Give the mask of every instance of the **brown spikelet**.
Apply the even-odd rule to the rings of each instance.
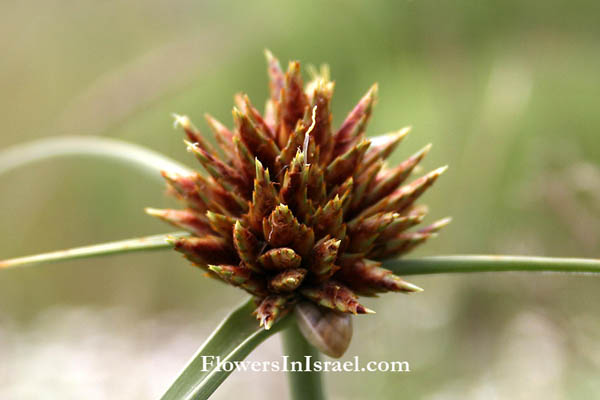
[[[428,209],[417,201],[447,168],[442,167],[416,179],[410,178],[430,149],[429,145],[395,166],[387,166],[389,156],[408,133],[410,127],[368,139],[366,130],[377,96],[377,85],[373,85],[349,113],[337,129],[333,128],[332,99],[334,86],[327,68],[313,69],[311,80],[304,84],[299,62],[291,62],[285,73],[272,53],[266,51],[270,93],[263,115],[244,93],[236,95],[232,129],[206,114],[206,120],[216,139],[217,149],[185,116],[174,116],[188,139],[188,148],[206,171],[184,176],[163,172],[169,191],[184,203],[183,210],[165,210],[147,209],[148,213],[191,233],[191,237],[178,237],[170,240],[174,248],[196,265],[208,271],[210,275],[251,293],[257,300],[256,318],[266,329],[297,304],[314,303],[313,310],[331,309],[321,315],[361,314],[373,312],[359,302],[357,295],[369,296],[388,291],[411,293],[421,290],[382,267],[381,260],[401,256],[435,236],[450,221],[446,218],[419,229]]]
[[[249,211],[247,215],[248,223],[255,233],[260,233],[262,230],[263,218],[267,217],[279,202],[278,199],[278,194],[274,186],[271,181],[269,171],[264,169],[262,165],[258,159],[256,159],[256,171],[254,183],[254,189]]]
[[[146,208],[146,213],[159,218],[166,222],[170,223],[172,225],[190,232],[197,236],[201,236],[212,233],[211,227],[207,219],[198,214],[192,210],[179,210],[167,209],[163,210],[150,208]]]
[[[301,285],[303,280],[307,273],[307,270],[300,268],[296,268],[294,269],[287,269],[281,272],[273,277],[269,280],[268,286],[270,290],[276,293],[289,293],[294,291]]]
[[[378,87],[377,84],[374,84],[349,114],[344,121],[335,135],[334,142],[334,156],[340,155],[346,152],[361,136],[364,132],[365,126],[369,119],[372,111],[372,108],[376,99]]]
[[[372,311],[362,305],[356,300],[357,296],[348,288],[334,281],[331,280],[315,286],[308,286],[300,290],[302,295],[322,306],[343,312],[357,314],[373,313]]]
[[[279,295],[271,295],[266,297],[261,301],[259,306],[255,311],[256,317],[259,321],[259,325],[264,327],[267,330],[271,328],[277,317],[285,311],[284,307],[289,298]]]
[[[209,269],[226,282],[239,287],[256,296],[263,297],[268,294],[264,280],[257,274],[251,271],[250,269],[243,266],[223,265],[210,265]]]
[[[233,228],[238,219],[211,211],[207,211],[206,216],[209,224],[213,231],[221,236],[231,242],[233,238]]]
[[[365,259],[363,259],[356,262],[352,265],[343,269],[340,273],[339,279],[340,279],[356,291],[360,293],[366,293],[370,294],[390,291],[410,293],[422,291],[422,289],[401,279],[388,270],[380,267],[381,263]]]
[[[335,265],[336,260],[341,241],[337,239],[332,239],[328,236],[325,236],[315,244],[310,265],[311,271],[315,276],[314,279],[319,282],[329,279],[339,268],[339,267]]]
[[[302,259],[292,248],[279,247],[267,251],[258,257],[257,261],[264,270],[269,271],[277,271],[290,269],[300,267]]]
[[[278,141],[280,148],[286,144],[288,135],[293,131],[298,120],[302,119],[308,104],[306,96],[304,92],[303,81],[300,72],[300,63],[296,61],[289,62],[288,70],[285,75],[285,82],[284,86],[281,90],[280,106],[278,116],[279,129],[278,134]]]
[[[205,212],[209,206],[204,196],[202,196],[198,189],[197,183],[200,178],[200,175],[195,175],[185,176],[163,171],[162,175],[167,182],[168,186],[172,193],[186,203],[187,206],[200,213]]]
[[[386,170],[385,173],[379,175],[376,179],[374,184],[365,197],[363,204],[371,204],[385,197],[391,193],[410,176],[411,172],[429,151],[432,145],[429,145],[424,148],[396,167],[390,170]]]
[[[209,114],[205,114],[205,118],[217,141],[222,149],[225,156],[229,161],[232,157],[232,153],[231,155],[230,152],[233,142],[233,133],[224,125]]]
[[[378,160],[383,160],[387,159],[401,141],[407,136],[411,129],[410,127],[405,127],[399,131],[370,138],[371,144],[365,156],[363,163],[363,167],[368,167]]]
[[[226,239],[212,235],[205,235],[201,237],[187,237],[177,238],[172,240],[175,249],[185,255],[189,260],[198,265],[204,267],[209,264],[224,264],[237,263],[239,259],[237,254],[230,252],[231,247]]]
[[[260,252],[260,245],[257,238],[255,236],[250,230],[244,227],[240,221],[237,221],[234,226],[233,231],[233,240],[237,254],[246,267],[258,272],[262,272],[257,263],[257,258]]]

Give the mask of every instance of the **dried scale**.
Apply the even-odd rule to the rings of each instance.
[[[171,192],[186,205],[182,210],[147,209],[148,213],[190,232],[191,237],[172,238],[173,247],[209,276],[239,287],[255,297],[257,306],[255,313],[260,325],[268,330],[278,317],[296,308],[301,330],[310,342],[327,354],[338,357],[347,349],[352,333],[350,314],[373,313],[358,301],[358,296],[373,296],[387,291],[409,293],[423,290],[381,267],[382,260],[403,255],[432,237],[451,220],[443,219],[423,228],[415,228],[425,217],[427,208],[415,202],[447,168],[442,167],[416,179],[411,179],[412,172],[430,149],[428,145],[397,166],[387,167],[385,160],[408,133],[410,128],[368,139],[365,134],[377,93],[377,85],[372,86],[351,111],[337,130],[332,125],[331,103],[334,86],[326,67],[312,73],[312,80],[304,86],[299,62],[290,62],[287,72],[283,71],[278,61],[267,51],[270,94],[264,114],[260,113],[245,95],[236,95],[233,112],[234,128],[230,129],[209,115],[205,117],[216,138],[217,148],[211,145],[187,117],[175,115],[176,123],[186,132],[188,149],[199,161],[206,173],[185,176],[163,173]]]

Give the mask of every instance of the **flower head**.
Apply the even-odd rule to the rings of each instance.
[[[184,210],[164,210],[148,209],[149,213],[190,232],[192,236],[173,239],[174,248],[209,275],[245,290],[257,299],[256,315],[261,325],[269,329],[277,317],[288,311],[299,301],[308,301],[339,313],[360,314],[373,312],[359,302],[358,295],[372,296],[387,291],[410,293],[422,290],[381,267],[382,260],[403,255],[435,235],[449,220],[445,219],[420,229],[415,228],[425,217],[428,208],[415,203],[446,169],[441,167],[413,181],[412,172],[429,150],[428,145],[397,166],[387,167],[385,160],[408,132],[409,128],[368,139],[365,134],[377,94],[377,85],[373,85],[350,112],[339,128],[332,127],[331,103],[334,86],[326,69],[313,73],[313,79],[304,86],[299,62],[290,62],[287,72],[283,72],[277,59],[267,52],[270,93],[264,114],[260,113],[245,95],[236,95],[233,112],[234,128],[230,129],[210,116],[205,116],[220,149],[213,147],[185,116],[175,116],[175,122],[186,132],[188,149],[202,165],[205,172],[186,176],[163,173],[171,191],[186,204]]]

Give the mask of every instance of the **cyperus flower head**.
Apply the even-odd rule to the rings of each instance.
[[[234,128],[230,129],[210,116],[206,118],[220,149],[214,148],[185,116],[176,116],[176,122],[186,133],[188,150],[199,160],[205,172],[186,176],[163,173],[171,192],[185,203],[184,210],[146,210],[151,214],[190,232],[192,236],[173,238],[174,248],[209,275],[245,290],[257,299],[256,315],[261,326],[268,330],[277,318],[301,303],[303,312],[299,319],[301,329],[312,343],[330,355],[339,356],[344,352],[351,335],[350,314],[364,314],[373,312],[359,302],[358,295],[371,296],[388,291],[409,293],[423,290],[382,267],[382,260],[403,255],[435,235],[450,219],[443,219],[419,230],[416,226],[425,218],[427,208],[415,202],[444,171],[445,166],[411,181],[412,172],[430,149],[428,145],[397,166],[387,167],[385,160],[408,132],[409,128],[368,139],[365,134],[377,94],[377,84],[371,87],[336,130],[332,125],[331,101],[334,87],[326,68],[313,72],[311,81],[304,86],[299,62],[290,62],[287,72],[283,72],[278,60],[266,51],[271,92],[262,115],[245,95],[236,95],[233,112]],[[330,340],[324,332],[308,332],[324,318],[342,327],[344,344],[332,347],[319,342]]]

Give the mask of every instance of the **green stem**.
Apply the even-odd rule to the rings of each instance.
[[[288,380],[290,387],[290,395],[292,400],[303,400],[307,399],[316,400],[325,400],[321,373],[313,371],[309,372],[294,372],[290,371],[288,374]],[[310,356],[309,362],[313,363],[319,359],[319,352],[305,340],[298,327],[295,321],[292,321],[286,329],[282,331],[283,350],[285,355],[289,357],[290,366],[293,361],[299,361],[303,367],[306,363],[306,356]]]
[[[39,140],[14,146],[0,151],[0,175],[20,167],[49,159],[69,157],[87,157],[91,156],[118,162],[123,162],[144,172],[148,172],[158,180],[163,181],[159,172],[163,170],[180,174],[191,174],[191,169],[161,154],[137,145],[110,138],[87,136],[63,136]]]
[[[255,299],[250,299],[231,312],[205,342],[161,398],[161,400],[207,400],[219,386],[231,373],[232,369],[220,368],[218,360],[222,363],[237,363],[243,360],[258,346],[269,337],[286,328],[292,318],[288,315],[275,322],[270,330],[266,330],[259,326],[252,314],[256,307]]]
[[[492,255],[456,255],[454,256],[438,256],[413,259],[398,259],[385,261],[383,266],[397,274],[402,275],[436,274],[442,273],[500,272],[519,271],[556,272],[582,273],[595,274],[600,273],[600,259],[562,258]]]
[[[173,247],[167,240],[171,237],[177,237],[189,235],[185,232],[172,232],[174,233],[163,234],[112,242],[63,250],[0,261],[0,269],[27,266],[53,262],[102,256],[124,253],[151,250],[155,250]]]

